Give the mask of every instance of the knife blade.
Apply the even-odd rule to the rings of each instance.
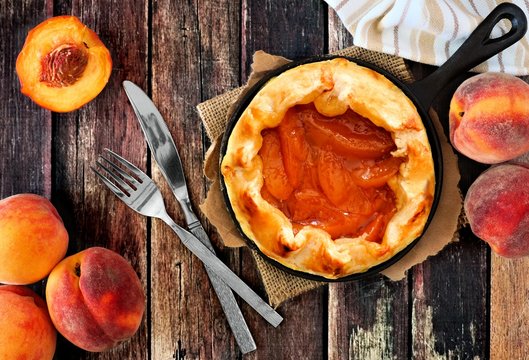
[[[124,81],[123,86],[139,122],[152,153],[171,189],[182,209],[189,231],[193,234],[214,253],[214,249],[203,227],[194,212],[190,201],[183,169],[179,155],[171,135],[163,118],[152,101],[143,90],[130,81]],[[256,349],[256,345],[234,296],[230,288],[212,271],[206,266],[206,270],[223,309],[231,329],[242,353],[247,353]]]

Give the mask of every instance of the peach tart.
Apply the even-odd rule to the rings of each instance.
[[[423,233],[434,198],[435,176],[432,155],[426,131],[414,104],[399,88],[381,74],[345,58],[336,58],[296,66],[271,79],[258,91],[237,121],[227,141],[225,154],[221,162],[221,171],[231,207],[242,232],[268,257],[291,269],[329,279],[334,279],[363,272],[388,260],[404,249]]]

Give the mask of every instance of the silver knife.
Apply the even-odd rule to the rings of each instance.
[[[129,81],[124,81],[123,86],[136,114],[153,155],[159,166],[161,171],[171,188],[182,209],[189,230],[205,245],[214,253],[214,249],[206,233],[197,217],[193,211],[189,197],[181,161],[171,135],[163,118],[150,98],[136,85]],[[256,345],[234,296],[230,288],[212,271],[206,266],[207,271],[214,289],[219,299],[235,338],[242,353],[247,353],[256,349]]]

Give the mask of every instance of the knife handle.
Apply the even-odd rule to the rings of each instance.
[[[240,349],[243,354],[256,350],[256,344],[249,329],[233,293],[229,286],[224,283],[221,278],[216,275],[207,265],[205,268],[208,275],[226,316],[228,322]],[[196,221],[188,230],[195,235],[204,245],[214,253],[214,249],[207,234],[199,221]]]
[[[184,215],[185,220],[189,230],[198,226],[199,226],[203,229],[201,224],[198,218],[195,214],[187,193],[187,189],[185,195],[179,193],[171,186],[176,199],[180,206]],[[214,250],[204,230],[204,234],[207,241],[205,242],[201,240],[210,250],[214,252]],[[195,234],[196,236],[200,238],[199,236]]]
[[[184,245],[204,263],[208,267],[217,275],[235,292],[243,299],[258,313],[268,322],[273,326],[276,327],[281,323],[283,319],[279,314],[234,273],[203,244],[195,236],[178,225],[165,213],[157,216],[172,228]]]

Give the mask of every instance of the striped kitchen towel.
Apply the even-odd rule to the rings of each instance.
[[[438,66],[445,62],[459,47],[474,29],[491,11],[498,4],[505,1],[488,0],[329,0],[325,1],[334,8],[340,18],[353,37],[353,41],[356,46],[398,56],[419,62]],[[474,69],[479,72],[498,71],[519,75],[529,75],[529,35],[526,35],[523,39]],[[509,22],[504,20],[493,30],[492,37],[498,37],[509,30]],[[525,13],[529,15],[529,0],[516,0],[511,2],[519,6]]]

